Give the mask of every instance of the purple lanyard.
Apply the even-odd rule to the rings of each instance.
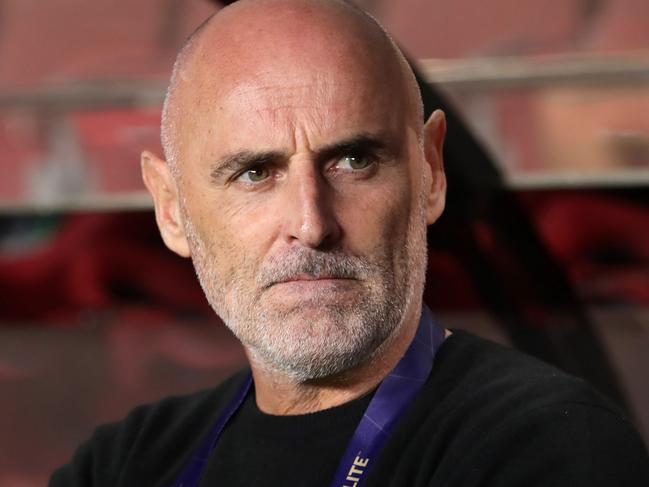
[[[430,310],[423,305],[421,319],[415,336],[405,354],[391,372],[382,381],[356,429],[342,457],[331,484],[332,487],[356,487],[360,486],[395,424],[429,376],[435,355],[445,337],[444,329],[434,323]],[[241,389],[225,409],[212,428],[206,438],[171,487],[198,487],[206,465],[219,437],[227,423],[244,401],[252,384],[252,376],[249,375]]]

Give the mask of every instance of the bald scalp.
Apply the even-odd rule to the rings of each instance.
[[[368,58],[384,64],[396,74],[397,84],[394,88],[400,92],[408,113],[408,119],[421,140],[423,128],[423,105],[420,91],[411,67],[389,34],[372,16],[345,0],[239,0],[209,17],[188,37],[177,56],[163,105],[161,129],[161,139],[166,159],[175,178],[180,178],[181,136],[188,126],[199,123],[194,108],[199,100],[195,93],[203,89],[208,99],[216,96],[220,85],[228,86],[232,79],[241,79],[247,75],[246,63],[261,67],[270,67],[290,51],[302,53],[315,45],[331,51],[333,61],[339,51],[344,58],[339,61],[354,64],[366,63]],[[219,80],[211,85],[205,82],[208,76]],[[307,45],[301,41],[307,39],[311,42]],[[291,27],[281,31],[282,25]]]

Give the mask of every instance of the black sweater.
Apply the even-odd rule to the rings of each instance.
[[[522,354],[485,341],[458,330],[440,347],[431,376],[384,446],[364,485],[371,486],[590,486],[649,486],[649,457],[637,433],[621,413],[581,381]],[[216,388],[189,396],[167,398],[157,403],[135,409],[124,421],[98,428],[92,438],[77,451],[71,463],[54,474],[49,487],[104,486],[168,486],[175,479],[219,413],[239,388],[245,374],[237,374]],[[206,469],[200,486],[327,486],[330,482],[343,451],[371,397],[366,396],[339,407],[307,415],[273,416],[259,412],[252,393],[222,434]]]

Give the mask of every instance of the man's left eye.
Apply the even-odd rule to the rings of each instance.
[[[267,168],[260,166],[245,170],[242,174],[239,175],[237,179],[247,183],[258,183],[262,182],[270,177],[270,172]]]
[[[372,164],[372,160],[368,157],[364,155],[359,155],[350,154],[341,157],[337,164],[338,168],[343,169],[360,170],[364,169],[368,167]]]

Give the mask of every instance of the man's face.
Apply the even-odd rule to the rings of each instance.
[[[415,130],[409,124],[401,91],[376,75],[352,67],[322,75],[312,70],[255,72],[227,88],[220,87],[213,101],[197,105],[190,132],[183,134],[181,193],[185,228],[197,274],[210,304],[239,338],[254,362],[292,376],[299,381],[332,376],[362,363],[399,328],[408,313],[420,306],[426,258],[425,231],[426,227],[425,204],[430,178]]]

